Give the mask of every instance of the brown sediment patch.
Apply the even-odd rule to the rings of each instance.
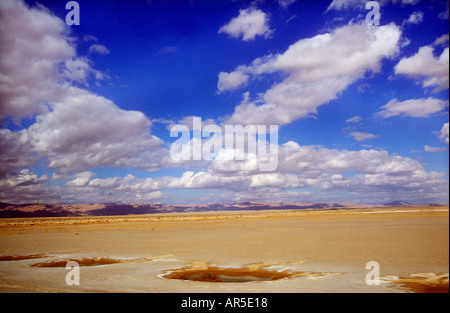
[[[262,281],[270,281],[279,280],[292,277],[293,273],[264,270],[258,270],[260,271],[243,269],[226,268],[210,267],[206,269],[180,269],[161,276],[166,279],[173,279],[197,281],[208,282],[239,282]]]
[[[94,266],[110,264],[119,263],[121,262],[121,260],[109,258],[100,257],[98,258],[85,258],[70,260],[61,260],[45,262],[32,264],[31,267],[65,267],[68,262],[73,261],[77,262],[80,266]]]
[[[411,273],[410,275],[397,277],[395,276],[386,277],[381,279],[382,281],[387,282],[389,286],[400,289],[409,291],[415,293],[449,293],[449,274],[427,273]]]
[[[31,259],[44,258],[48,257],[47,255],[43,254],[34,254],[32,255],[12,255],[0,256],[0,261],[14,261],[27,260]]]
[[[337,275],[341,273],[311,272],[302,272],[286,270],[280,270],[268,269],[265,267],[276,265],[272,263],[250,264],[243,268],[224,268],[215,266],[207,265],[203,262],[198,262],[199,264],[189,267],[169,270],[160,275],[161,278],[168,279],[186,280],[204,282],[235,283],[266,281],[275,281],[297,277],[308,277],[313,279],[317,279],[332,275]]]
[[[123,259],[119,259],[104,257],[94,257],[92,258],[68,259],[51,261],[39,263],[32,264],[31,267],[65,267],[67,263],[73,261],[77,262],[81,266],[94,266],[114,264],[121,263],[133,263],[138,262],[151,261],[161,257],[156,257],[136,259],[127,260]]]

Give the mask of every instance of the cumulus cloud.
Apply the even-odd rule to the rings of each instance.
[[[367,1],[355,0],[333,0],[328,7],[327,10],[338,10],[357,9],[361,9],[365,8],[365,5]],[[390,3],[396,4],[400,4],[404,5],[405,4],[412,5],[416,4],[422,0],[378,0],[380,6],[383,6]]]
[[[298,0],[277,0],[278,4],[284,9],[285,9],[291,5],[292,4],[296,2]]]
[[[441,55],[437,58],[433,55],[434,49],[432,46],[425,46],[420,48],[416,54],[408,58],[403,58],[395,67],[395,74],[403,74],[421,80],[423,88],[430,87],[435,87],[435,91],[445,90],[449,88],[449,47],[445,48]]]
[[[438,17],[443,20],[448,20],[449,18],[449,9],[447,6],[447,9],[439,14]],[[447,5],[448,7],[448,2]]]
[[[125,191],[143,193],[149,193],[162,190],[167,184],[164,178],[158,180],[150,178],[141,179],[129,174],[124,177],[112,177],[100,179],[99,178],[91,180],[88,184],[88,188],[103,189],[109,190],[111,189],[121,191]]]
[[[138,178],[130,174],[129,174],[124,177],[117,177],[97,178],[86,181],[83,180],[82,191],[93,196],[93,197],[100,198],[105,194],[107,195],[107,201],[124,202],[128,203],[145,202],[151,202],[159,199],[164,196],[161,190],[166,187],[167,183],[165,182],[165,178],[159,178],[158,180],[150,178]],[[90,175],[87,173],[86,177]]]
[[[280,147],[280,153],[278,173],[297,174],[298,187],[309,188],[314,188],[319,191],[328,190],[326,191],[338,190],[348,192],[354,196],[369,197],[368,195],[385,196],[392,192],[391,197],[396,193],[413,198],[418,198],[419,192],[423,198],[434,197],[438,193],[445,198],[446,189],[448,184],[444,178],[445,173],[427,172],[419,162],[409,158],[389,154],[385,151],[367,150],[353,151],[330,149],[313,146],[300,146],[294,142],[288,142]],[[345,175],[350,171],[357,171],[356,175]]]
[[[74,82],[82,83],[86,81],[88,77],[92,72],[91,67],[87,58],[81,57],[65,61],[65,65],[61,70],[64,77]]]
[[[0,198],[4,201],[9,201],[13,203],[26,203],[39,202],[39,200],[47,200],[53,198],[55,194],[55,190],[48,190],[44,184],[48,179],[47,175],[39,176],[28,169],[23,169],[21,170],[7,173],[7,175],[0,180]]]
[[[279,188],[294,188],[300,191],[304,191],[313,189],[318,192],[327,191],[344,191],[354,196],[369,197],[373,195],[379,197],[400,195],[417,199],[445,198],[447,185],[444,173],[427,172],[421,163],[410,158],[396,155],[390,155],[387,151],[367,150],[354,151],[331,149],[315,146],[301,146],[295,142],[291,141],[279,146],[279,163],[276,171],[267,173],[260,173],[250,159],[240,163],[234,163],[235,167],[228,165],[229,160],[219,158],[213,161],[207,171],[200,171],[196,173],[192,171],[185,172],[180,178],[164,178],[168,188],[203,188],[226,190],[238,192],[253,191],[272,188],[280,193]],[[348,175],[351,171],[357,174]]]
[[[427,198],[440,197],[445,197],[447,184],[443,173],[427,172],[421,163],[410,158],[396,155],[390,155],[387,151],[367,150],[353,151],[332,149],[316,146],[301,146],[295,142],[291,141],[279,146],[279,163],[277,169],[273,172],[260,172],[255,164],[255,159],[249,158],[241,162],[235,162],[229,163],[229,159],[219,157],[212,161],[208,169],[196,172],[192,171],[185,171],[181,177],[173,177],[155,178],[160,183],[158,187],[164,189],[178,188],[185,189],[201,189],[218,190],[232,192],[229,196],[248,200],[254,192],[258,193],[262,190],[283,194],[281,189],[294,188],[299,193],[314,190],[318,193],[325,191],[341,191],[357,196],[365,197],[372,194],[379,196],[392,196],[397,195],[401,192],[402,196]],[[214,198],[210,198],[210,202],[214,202]],[[246,199],[243,194],[248,194]]]
[[[10,177],[6,180],[0,181],[0,196],[2,200],[11,203],[62,203],[60,202],[77,204],[82,203],[108,203],[112,202],[123,203],[146,203],[158,200],[163,197],[163,193],[152,185],[152,179],[140,179],[130,175],[123,177],[114,177],[99,179],[92,179],[93,173],[89,172],[85,172],[74,174],[75,178],[63,185],[47,185],[42,183],[48,178],[44,175],[40,178],[36,174],[29,172],[19,173]],[[27,184],[17,184],[16,181],[25,179],[29,180]]]
[[[217,88],[219,92],[219,93],[224,91],[226,90],[230,90],[235,89],[242,86],[246,84],[249,78],[250,77],[246,74],[238,71],[229,73],[223,72],[219,73],[218,80]]]
[[[258,9],[252,8],[244,9],[239,11],[239,15],[231,20],[230,22],[220,28],[218,32],[227,34],[233,38],[240,38],[245,41],[254,40],[256,36],[263,36],[266,38],[270,37],[271,33],[273,32],[268,25],[269,21],[267,14],[262,11]]]
[[[379,137],[379,136],[373,134],[360,132],[353,132],[349,134],[357,141],[362,141]]]
[[[427,117],[443,110],[448,106],[448,102],[430,97],[428,98],[417,99],[413,99],[402,101],[398,101],[398,99],[394,99],[390,101],[385,105],[380,108],[383,109],[376,114],[376,115],[382,118],[386,118],[399,115],[403,116],[416,117]]]
[[[37,156],[29,152],[33,149],[32,148],[26,131],[13,131],[6,129],[0,129],[0,179],[4,178],[10,173],[18,169],[25,168],[34,164],[37,160]]]
[[[47,112],[54,102],[64,99],[67,95],[68,87],[73,83],[85,84],[88,78],[98,79],[104,77],[99,71],[93,69],[88,58],[77,56],[75,44],[75,39],[69,36],[70,30],[63,20],[55,16],[42,6],[30,7],[22,1],[5,0],[0,3],[0,100],[2,104],[0,108],[0,118],[13,117],[16,122],[23,118]]]
[[[358,0],[333,0],[328,7],[327,10],[342,10],[350,8],[356,8],[354,7],[362,8],[364,7],[362,1]]]
[[[349,197],[373,201],[385,197],[401,196],[419,201],[445,199],[447,184],[444,174],[426,171],[422,164],[410,158],[390,154],[386,151],[368,150],[355,151],[332,149],[316,146],[301,146],[295,142],[291,141],[279,146],[279,164],[275,172],[260,172],[254,163],[255,159],[251,158],[240,162],[234,162],[234,166],[230,166],[228,159],[219,157],[211,162],[207,169],[195,171],[189,169],[179,176],[167,176],[152,178],[138,178],[132,175],[121,177],[93,178],[93,172],[76,173],[73,178],[63,186],[50,188],[40,183],[45,181],[47,177],[40,177],[27,171],[13,175],[3,181],[0,195],[4,195],[4,199],[9,199],[7,193],[16,195],[21,192],[24,199],[52,199],[57,199],[58,194],[64,193],[67,201],[76,203],[82,201],[81,196],[100,201],[134,202],[157,201],[168,196],[173,189],[207,189],[209,194],[201,199],[206,202],[216,202],[219,198],[226,202],[232,199],[239,201],[248,200],[257,195],[261,195],[263,199],[272,200],[278,197],[281,201],[284,195],[298,201],[298,196],[312,197],[311,190],[315,196],[331,192],[347,193]],[[268,197],[267,192],[273,193],[273,197]],[[320,200],[313,197],[312,200]]]
[[[346,120],[347,123],[357,123],[361,121],[362,120],[361,116],[355,116],[351,118]]]
[[[152,170],[159,167],[161,161],[170,164],[168,150],[162,148],[162,141],[150,133],[151,122],[142,112],[123,110],[110,100],[75,86],[85,83],[90,75],[100,78],[104,77],[100,72],[92,68],[89,58],[77,56],[75,48],[75,39],[68,37],[69,30],[64,22],[41,6],[32,8],[21,1],[6,0],[0,3],[1,20],[0,25],[0,74],[0,117],[12,116],[17,119],[34,116],[35,122],[25,129],[19,131],[1,130],[0,144],[2,149],[0,175],[4,176],[26,166],[31,166],[38,158],[48,162],[49,169],[56,169],[60,173],[74,173],[101,166],[117,166],[134,167]],[[102,45],[92,45],[91,53],[103,53],[108,50]],[[83,178],[78,177],[67,185],[72,187],[88,180],[85,175]]]
[[[317,177],[325,173],[331,174],[340,173],[344,173],[348,171],[356,171],[362,173],[382,173],[391,175],[396,174],[405,173],[417,170],[423,170],[422,165],[417,161],[407,158],[399,156],[390,156],[387,151],[367,150],[353,151],[333,149],[329,149],[318,146],[301,146],[293,140],[283,144],[278,147],[278,166],[275,173],[292,174],[300,174],[307,177]],[[255,175],[261,173],[250,158],[238,166],[236,162],[234,168],[228,164],[230,158],[222,158],[218,157],[212,162],[209,168],[209,173],[219,175],[231,176],[237,174],[247,175],[251,174]]]
[[[278,172],[304,173],[316,176],[322,173],[344,173],[348,171],[354,171],[371,174],[382,173],[386,174],[405,173],[421,169],[423,169],[422,165],[418,162],[411,159],[399,156],[390,156],[387,151],[367,150],[354,151],[331,149],[314,146],[301,146],[292,141],[284,144],[280,147],[279,166]]]
[[[12,116],[18,119],[47,111],[48,107],[47,103],[62,97],[61,78],[58,68],[63,67],[65,63],[73,60],[76,56],[75,50],[66,34],[66,27],[65,23],[45,10],[38,8],[30,8],[21,1],[6,0],[0,2],[0,100],[2,104],[0,108],[0,118],[7,116]]]
[[[416,24],[420,24],[423,21],[424,17],[424,16],[423,12],[419,11],[416,11],[412,13],[406,21],[406,23],[418,25]]]
[[[447,46],[449,42],[449,34],[445,34],[441,36],[434,41],[433,45],[443,45]]]
[[[428,145],[425,145],[424,148],[424,152],[440,152],[449,150],[447,148],[439,147],[432,147]]]
[[[45,175],[41,175],[43,176],[39,177],[35,174],[31,172],[27,169],[24,169],[18,172],[19,173],[9,175],[5,180],[0,181],[1,186],[4,187],[18,187],[39,184],[46,181],[49,178]]]
[[[440,139],[447,144],[449,144],[449,124],[447,121],[442,127],[439,136]]]
[[[89,51],[90,54],[95,53],[103,55],[109,54],[111,52],[103,45],[98,44],[94,44],[90,46]]]
[[[398,51],[398,46],[401,32],[398,27],[392,24],[368,30],[367,25],[359,24],[354,24],[339,28],[331,33],[322,34],[309,38],[300,40],[293,44],[283,53],[275,55],[271,55],[256,59],[249,65],[238,66],[234,71],[228,74],[234,77],[259,76],[264,74],[281,73],[288,76],[268,90],[256,101],[251,101],[247,95],[230,118],[230,122],[244,124],[254,123],[259,124],[284,124],[289,123],[299,118],[317,114],[317,107],[337,98],[338,94],[359,78],[363,77],[367,71],[378,72],[380,68],[382,59],[394,56]],[[235,89],[245,82],[236,80],[236,84],[231,85],[229,89]],[[227,90],[224,83],[220,91]]]
[[[245,185],[246,185],[247,178],[240,176],[236,175],[230,176],[224,176],[216,175],[206,172],[201,171],[196,173],[192,171],[187,171],[179,178],[174,178],[168,183],[167,187],[171,188],[198,189],[203,188],[214,189],[223,188],[237,190],[247,189]]]
[[[72,172],[81,171],[100,166],[130,166],[127,162],[133,163],[132,160],[146,151],[158,149],[162,143],[160,139],[151,135],[149,130],[151,123],[143,113],[136,111],[128,111],[120,109],[111,101],[105,98],[77,88],[73,88],[72,95],[68,96],[62,101],[55,103],[53,110],[36,117],[36,122],[27,129],[28,134],[33,146],[33,150],[48,159],[50,168],[57,169],[61,172]]]
[[[76,178],[66,183],[67,186],[80,187],[86,186],[94,175],[96,174],[92,172],[82,172],[75,174],[75,176]]]

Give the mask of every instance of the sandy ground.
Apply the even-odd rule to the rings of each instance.
[[[449,253],[449,207],[409,207],[404,208],[350,209],[326,211],[288,211],[220,212],[109,217],[6,219],[0,220],[0,292],[263,292],[423,292],[448,291]],[[70,272],[64,265],[69,261],[77,261],[80,265],[80,285],[66,285],[66,275]],[[373,268],[365,269],[368,261],[377,261],[381,280],[379,285],[367,285],[366,278]]]

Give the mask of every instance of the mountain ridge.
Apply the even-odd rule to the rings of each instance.
[[[397,200],[393,201],[389,203],[383,204],[386,206],[408,206],[412,205],[411,203],[404,201],[400,200]]]
[[[307,209],[330,210],[334,210],[346,208],[362,208],[392,206],[411,206],[412,204],[402,201],[394,201],[390,203],[382,205],[345,203],[302,202],[294,203],[271,203],[252,201],[246,201],[244,202],[215,203],[196,205],[184,205],[150,204],[116,203],[90,204],[70,204],[66,205],[58,204],[12,204],[0,202],[0,218],[53,217],[103,216],[126,215],[134,215],[164,213],[180,213],[199,212],[222,211],[245,211],[249,210],[253,211],[268,210],[302,210]]]

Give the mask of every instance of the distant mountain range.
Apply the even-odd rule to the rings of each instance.
[[[250,202],[241,202],[237,203],[208,204],[202,205],[174,205],[152,204],[120,204],[116,203],[96,204],[60,205],[38,204],[14,204],[0,203],[0,218],[48,217],[87,216],[135,215],[140,214],[198,212],[216,211],[275,210],[319,209],[333,209],[349,207],[360,207],[362,205],[333,203],[272,203]]]
[[[386,206],[411,206],[412,204],[405,201],[401,201],[397,200],[398,201],[394,201],[389,203],[383,204]]]
[[[0,218],[16,218],[39,217],[102,216],[125,215],[153,214],[156,213],[171,213],[221,211],[237,211],[280,210],[294,210],[313,209],[334,210],[342,208],[361,208],[376,207],[376,205],[362,204],[336,203],[274,203],[252,202],[239,202],[196,205],[174,205],[152,204],[121,204],[117,203],[91,204],[60,205],[40,204],[9,204],[0,202]],[[407,206],[412,204],[404,201],[394,201],[383,206]]]

